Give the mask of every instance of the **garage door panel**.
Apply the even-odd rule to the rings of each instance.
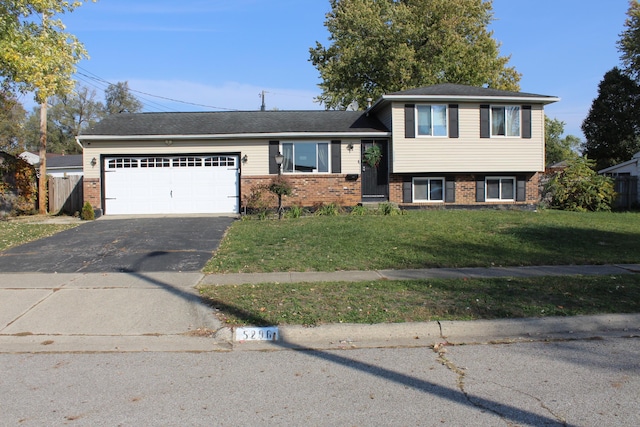
[[[105,158],[105,214],[148,214],[213,213],[237,213],[239,209],[239,172],[236,166],[238,161],[237,156],[206,155],[194,157],[163,157],[161,161],[152,162],[147,158]],[[155,167],[139,167],[151,164]]]

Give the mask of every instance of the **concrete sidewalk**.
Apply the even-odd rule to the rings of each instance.
[[[24,273],[0,274],[0,353],[43,352],[208,351],[219,351],[294,348],[315,348],[319,349],[408,346],[430,346],[437,342],[462,343],[591,336],[609,333],[640,335],[640,315],[621,315],[464,322],[433,322],[401,324],[361,325],[325,325],[311,328],[294,326],[279,327],[280,340],[276,342],[234,342],[233,330],[221,324],[212,309],[200,301],[196,286],[202,284],[232,284],[274,282],[292,283],[299,282],[472,277],[528,277],[548,275],[616,275],[640,272],[640,265],[604,265],[600,266],[560,266],[327,272],[204,275],[199,273],[94,273],[46,274]]]
[[[504,267],[480,268],[438,268],[399,270],[345,271],[325,272],[286,272],[264,273],[214,274],[205,276],[200,283],[204,285],[250,284],[271,282],[284,283],[338,281],[398,280],[417,279],[454,278],[538,277],[543,276],[592,275],[611,275],[640,273],[640,264],[620,264],[618,265],[588,265],[554,266]]]

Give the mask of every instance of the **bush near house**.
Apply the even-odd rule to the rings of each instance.
[[[36,174],[33,168],[28,162],[4,152],[0,152],[0,216],[14,216],[22,214],[31,214],[35,212],[37,196],[37,189]]]
[[[611,178],[600,175],[594,170],[595,162],[585,157],[568,160],[566,168],[556,173],[548,182],[545,189],[545,199],[549,200],[549,207],[573,211],[610,211],[615,197],[614,183]]]

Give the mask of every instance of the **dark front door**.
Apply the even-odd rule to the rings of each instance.
[[[362,202],[372,202],[387,201],[389,192],[389,157],[388,142],[385,140],[363,140],[361,144],[362,190]],[[378,148],[381,156],[377,165],[372,165],[367,162],[366,155],[368,150],[372,149],[374,146]]]

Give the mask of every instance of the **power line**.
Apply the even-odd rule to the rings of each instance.
[[[168,97],[153,94],[129,88],[130,91],[136,93],[151,97],[179,103],[183,104],[196,106],[218,110],[237,111],[237,109],[233,109],[229,108],[213,106],[209,105],[190,102]],[[90,79],[95,80],[104,84],[110,85],[114,84],[83,68],[78,66],[77,68],[83,71],[88,74],[80,73],[76,73]],[[165,108],[165,106],[161,106]]]

